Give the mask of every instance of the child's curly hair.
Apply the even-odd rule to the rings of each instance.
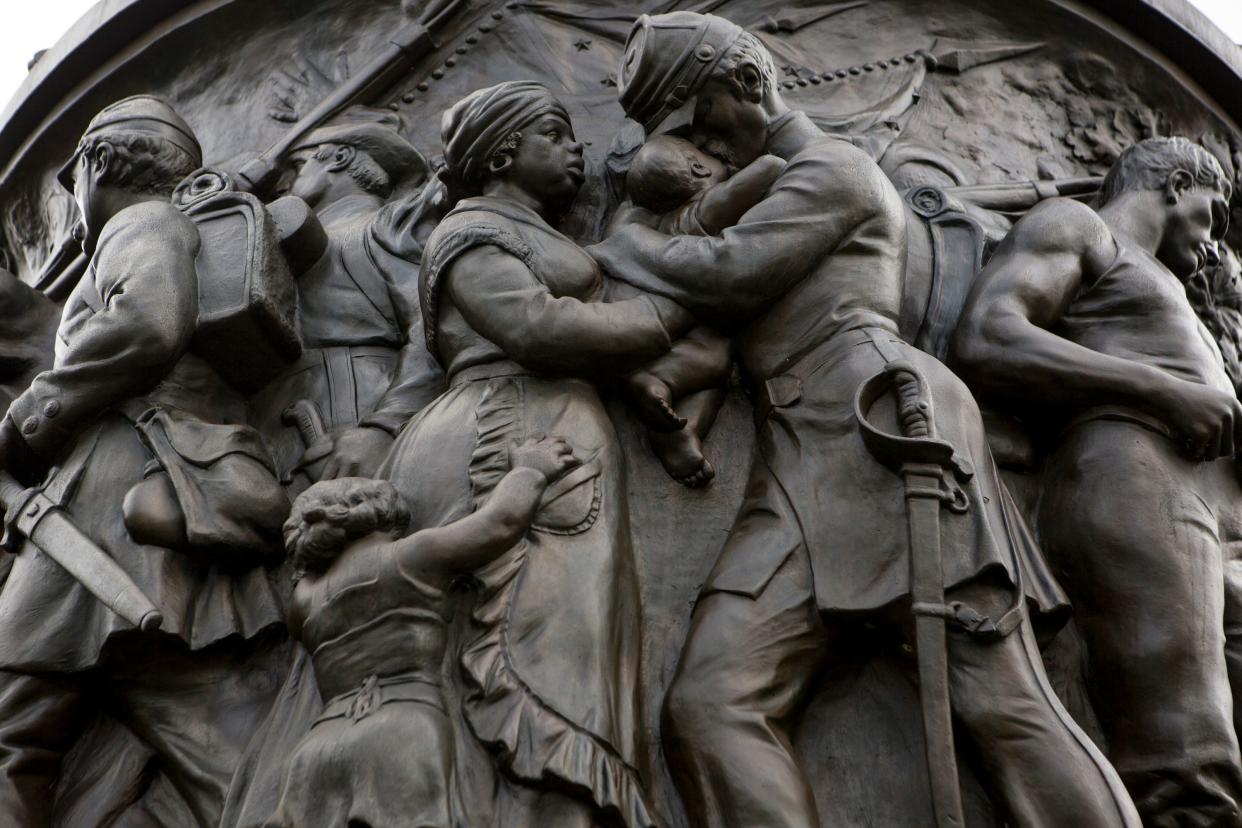
[[[408,509],[395,488],[388,481],[359,478],[340,478],[316,483],[297,497],[283,529],[285,546],[295,568],[295,581],[308,572],[317,573],[325,571],[351,540],[376,532],[404,532],[411,518]]]

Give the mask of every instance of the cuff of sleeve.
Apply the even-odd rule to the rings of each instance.
[[[373,428],[385,432],[395,438],[408,418],[400,415],[375,411],[358,422],[358,427]]]
[[[36,455],[46,459],[57,453],[72,437],[72,432],[59,421],[62,405],[55,399],[40,399],[29,391],[13,401],[9,408],[7,415],[26,444]]]

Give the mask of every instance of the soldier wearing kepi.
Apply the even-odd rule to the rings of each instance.
[[[418,304],[418,276],[422,245],[436,217],[431,191],[408,192],[426,179],[428,168],[424,157],[398,133],[398,117],[390,112],[354,106],[292,147],[288,160],[295,173],[290,192],[306,201],[315,211],[329,238],[323,257],[299,278],[300,325],[305,352],[299,361],[258,395],[252,406],[256,423],[271,442],[282,474],[287,475],[315,442],[333,445],[295,486],[298,490],[319,477],[364,476],[374,473],[402,425],[444,389],[443,371],[427,351]],[[326,434],[303,433],[281,418],[286,406],[306,400],[318,408]],[[385,205],[395,192],[402,196]]]
[[[913,577],[903,479],[871,456],[855,413],[854,396],[869,380],[896,366],[919,378],[940,439],[954,447],[955,471],[942,481],[960,497],[938,513],[946,603],[918,608],[967,620],[966,606],[997,623],[989,638],[972,634],[966,624],[949,620],[947,687],[959,732],[973,744],[998,805],[1015,825],[1036,826],[1136,824],[1137,819],[1115,773],[1068,717],[1049,688],[1019,593],[1018,544],[1005,522],[1016,520],[991,461],[978,409],[964,385],[938,361],[901,341],[897,331],[905,254],[904,214],[898,195],[873,160],[847,142],[827,138],[803,113],[790,110],[777,91],[774,61],[759,41],[724,19],[687,12],[640,18],[627,42],[620,79],[622,107],[648,130],[682,128],[693,142],[739,169],[766,151],[789,162],[765,199],[718,237],[671,237],[631,224],[590,250],[612,275],[677,301],[705,322],[736,332],[739,355],[757,397],[758,453],[737,521],[695,608],[687,643],[665,703],[665,751],[693,823],[704,826],[817,826],[812,788],[797,763],[786,727],[852,619],[866,618],[907,635]],[[900,432],[889,401],[887,432]]]
[[[1236,453],[1242,433],[1242,410],[1215,343],[1192,309],[1183,283],[1216,257],[1214,240],[1225,234],[1231,186],[1213,155],[1183,138],[1154,138],[1125,149],[1104,181],[1096,209],[1066,198],[1041,203],[1015,226],[978,278],[956,334],[954,352],[964,374],[981,389],[1052,425],[1039,519],[1040,537],[1072,600],[1089,659],[1088,681],[1113,760],[1147,825],[1242,825],[1242,774],[1229,679],[1236,699],[1242,687],[1242,584],[1236,576],[1242,532],[1242,490]]]
[[[195,263],[201,239],[193,222],[169,203],[173,187],[202,164],[199,146],[191,129],[166,103],[141,95],[109,106],[93,119],[60,179],[75,195],[83,218],[79,228],[91,264],[68,300],[60,323],[55,363],[12,403],[0,427],[0,469],[33,483],[44,468],[54,467],[40,488],[92,542],[109,555],[164,616],[164,633],[141,632],[112,612],[30,542],[21,549],[0,595],[0,822],[11,825],[47,825],[50,793],[62,760],[97,707],[103,704],[151,747],[198,822],[216,824],[239,755],[271,704],[284,653],[277,630],[284,617],[263,565],[280,561],[280,526],[290,506],[257,431],[243,424],[245,403],[192,343],[199,317],[199,287]]]

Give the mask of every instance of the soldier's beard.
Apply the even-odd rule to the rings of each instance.
[[[709,138],[701,144],[701,149],[724,163],[730,176],[736,172],[740,167],[736,159],[736,155],[730,146],[720,138]]]

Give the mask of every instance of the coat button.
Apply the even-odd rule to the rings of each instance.
[[[37,431],[40,425],[39,418],[33,416],[27,418],[22,424],[21,431],[27,435],[32,435]]]
[[[55,418],[60,412],[61,406],[58,400],[51,400],[46,403],[43,409],[44,416],[48,418]]]

